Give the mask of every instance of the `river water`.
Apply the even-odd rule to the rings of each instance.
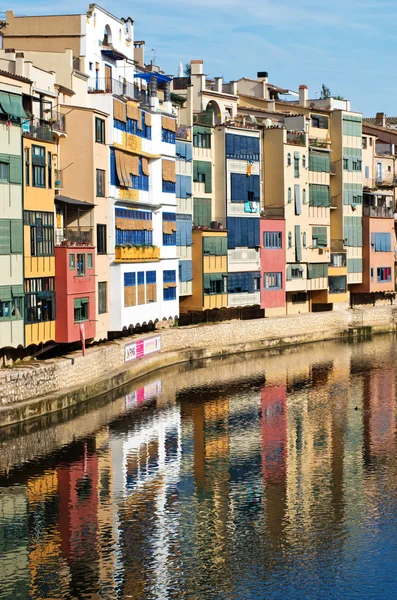
[[[31,422],[22,427],[0,430],[0,599],[195,599],[199,600],[264,599],[389,599],[397,596],[397,535],[396,338],[388,334],[364,343],[319,343],[279,352],[256,353],[171,368],[106,397],[99,398],[67,412]]]

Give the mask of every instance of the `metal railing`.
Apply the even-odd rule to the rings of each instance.
[[[363,215],[366,216],[373,217],[390,218],[394,218],[394,211],[393,207],[379,206],[363,206]]]
[[[32,117],[29,121],[25,121],[23,127],[23,132],[31,137],[45,141],[52,141],[53,137],[52,128],[51,122],[36,118]]]
[[[197,113],[193,114],[193,124],[197,124],[206,125],[212,126],[215,125],[215,116],[213,112],[204,112],[200,113]]]
[[[306,136],[304,132],[301,133],[287,132],[287,143],[290,144],[294,145],[305,146],[306,144]]]
[[[56,111],[52,111],[51,116],[50,123],[51,121],[53,131],[57,131],[59,132],[66,133],[66,116]]]
[[[332,241],[331,239],[331,244],[330,249],[331,247],[331,252],[336,251],[336,252],[340,252],[342,251],[346,252],[345,248],[344,247],[344,239],[333,239]]]
[[[55,245],[60,246],[89,246],[93,245],[93,227],[87,226],[82,226],[78,227],[67,227],[63,229],[55,229]]]
[[[88,85],[88,93],[111,93],[120,96],[125,96],[129,98],[134,99],[144,104],[149,104],[149,95],[145,90],[141,90],[131,82],[117,80],[113,78],[108,77],[104,78],[94,78],[89,80]]]

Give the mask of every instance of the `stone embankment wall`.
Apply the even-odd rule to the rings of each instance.
[[[99,394],[107,392],[137,377],[169,365],[197,359],[316,341],[359,335],[366,336],[374,333],[397,331],[397,306],[382,306],[371,308],[308,314],[248,321],[235,321],[162,330],[155,335],[161,335],[162,353],[124,364],[124,346],[135,338],[126,338],[90,348],[84,358],[79,351],[59,358],[41,362],[32,361],[0,370],[0,426],[17,422],[65,408]],[[134,336],[140,339],[146,336]]]

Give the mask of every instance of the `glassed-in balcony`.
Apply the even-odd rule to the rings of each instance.
[[[73,227],[68,227],[60,229],[55,229],[55,245],[60,246],[93,246],[93,227],[89,226],[75,226]]]

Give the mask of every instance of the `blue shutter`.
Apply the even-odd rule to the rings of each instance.
[[[176,175],[176,197],[178,198],[182,198],[181,193],[181,177],[180,175]]]
[[[365,178],[369,178],[369,166],[366,166],[365,169]]]
[[[297,184],[295,184],[294,187],[295,208],[295,214],[297,215],[301,215],[301,207],[300,190],[300,186]]]
[[[371,233],[371,250],[375,250],[376,242],[376,235],[375,233]]]
[[[111,148],[110,153],[110,179],[111,185],[117,186],[118,185],[118,181],[117,177],[115,159],[115,152],[113,148]]]
[[[193,147],[191,143],[190,144],[186,144],[186,161],[192,161],[193,157]]]

